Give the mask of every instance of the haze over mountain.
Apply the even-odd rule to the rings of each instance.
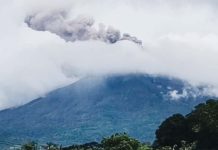
[[[205,97],[200,94],[202,89],[197,89],[193,88],[186,82],[171,78],[145,75],[139,74],[126,75],[95,77],[84,78],[71,85],[59,89],[51,92],[44,97],[34,100],[26,105],[15,108],[4,110],[0,112],[0,141],[5,141],[18,144],[29,139],[36,140],[43,143],[50,141],[65,145],[76,143],[81,143],[100,140],[102,137],[111,135],[111,133],[122,132],[126,132],[135,137],[143,141],[148,141],[152,142],[154,139],[154,132],[163,120],[170,115],[174,113],[179,113],[186,114],[197,104],[209,98]]]
[[[24,104],[53,90],[70,84],[81,78],[91,75],[98,76],[97,75],[139,73],[164,75],[181,79],[186,81],[195,86],[208,86],[207,94],[212,95],[217,95],[218,79],[217,56],[218,40],[217,1],[213,0],[148,0],[109,0],[105,1],[97,0],[57,0],[8,0],[0,2],[0,18],[2,22],[0,28],[0,109],[19,106]],[[142,41],[142,45],[135,44],[133,39]],[[123,32],[131,35],[122,37]]]

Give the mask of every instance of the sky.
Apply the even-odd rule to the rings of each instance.
[[[163,75],[178,78],[186,81],[195,86],[204,85],[208,87],[208,94],[214,95],[218,95],[218,19],[218,2],[214,0],[107,0],[64,0],[22,0],[2,0],[0,3],[0,17],[1,21],[0,26],[0,109],[19,106],[39,97],[43,96],[50,91],[70,84],[84,77],[92,75],[126,74],[131,73],[142,73],[154,75]],[[142,41],[142,46],[130,40],[122,40],[122,33],[127,33],[141,41]],[[120,36],[116,42],[112,43],[108,42],[108,38],[114,37],[114,33],[119,33]],[[31,24],[33,26],[29,26],[26,21],[28,17],[33,17]],[[65,32],[76,35],[73,39],[66,36]],[[82,38],[79,34],[83,31]]]

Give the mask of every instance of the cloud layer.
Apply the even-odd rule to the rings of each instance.
[[[0,2],[0,20],[1,18],[0,30],[0,109],[20,105],[45,94],[52,90],[69,84],[82,77],[90,75],[95,75],[123,73],[142,73],[166,75],[178,78],[185,80],[194,85],[205,85],[209,87],[208,94],[214,94],[218,95],[218,30],[218,21],[217,2],[212,0],[205,1],[195,0],[138,0],[134,1],[128,0],[110,0],[106,1],[94,0],[66,0],[64,4],[61,0],[9,0]],[[62,33],[69,30],[62,26],[66,22],[74,22],[70,29],[71,33],[77,33],[77,26],[81,21],[77,16],[90,16],[88,17],[82,17],[82,23],[85,23],[85,33],[81,36],[71,36],[68,40]],[[130,33],[143,41],[143,47],[127,40],[121,40],[120,31]],[[100,30],[97,24],[101,24],[114,27],[113,33],[118,33],[115,42],[107,42],[107,37],[108,29]],[[47,17],[62,17],[52,21],[53,25],[44,22]],[[37,15],[42,15],[43,17],[34,23],[33,22]],[[31,16],[29,26],[25,23],[25,19]],[[60,14],[63,10],[68,13],[66,18],[64,13],[60,16]],[[95,37],[89,34],[94,32]],[[36,24],[41,22],[43,26]],[[77,42],[67,42],[65,41],[76,41]],[[64,22],[60,22],[63,18]],[[38,26],[30,26],[34,24]]]

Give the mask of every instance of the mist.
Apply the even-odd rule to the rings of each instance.
[[[194,86],[205,86],[209,88],[205,94],[218,96],[218,27],[218,14],[217,10],[218,5],[216,1],[210,0],[205,1],[201,0],[135,0],[134,2],[129,0],[110,0],[106,1],[94,0],[66,0],[64,3],[60,0],[9,0],[0,2],[0,20],[1,18],[0,30],[0,109],[19,106],[26,103],[35,98],[43,96],[50,91],[70,84],[86,76],[93,76],[116,74],[143,73],[154,75],[161,75],[178,78],[188,82]],[[79,34],[80,29],[84,31],[83,34]],[[70,34],[62,34],[70,30]]]

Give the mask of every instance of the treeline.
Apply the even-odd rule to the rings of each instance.
[[[82,145],[74,145],[67,147],[62,147],[58,145],[50,143],[43,147],[43,149],[48,150],[218,150],[218,100],[209,100],[205,103],[201,103],[194,108],[192,112],[184,116],[180,114],[175,114],[168,118],[164,121],[162,123],[156,131],[156,139],[153,144],[142,143],[135,139],[129,136],[125,133],[119,134],[115,134],[107,138],[102,139],[102,141],[98,143],[96,142],[87,143]],[[33,142],[31,143],[27,143],[22,146],[22,150],[37,150],[37,144]],[[146,132],[145,130],[141,132]]]

